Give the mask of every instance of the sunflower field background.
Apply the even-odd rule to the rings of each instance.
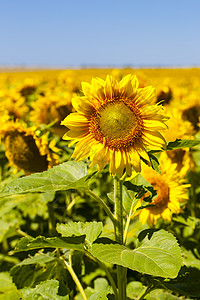
[[[146,165],[143,173],[131,178],[125,185],[126,191],[132,191],[123,198],[125,210],[129,212],[127,219],[126,246],[134,251],[140,243],[147,245],[153,234],[152,245],[156,247],[156,238],[163,241],[163,247],[168,243],[178,258],[167,276],[165,268],[155,272],[149,267],[129,267],[127,273],[127,299],[200,299],[200,121],[200,69],[126,69],[47,70],[0,72],[0,173],[1,177],[0,210],[0,299],[59,299],[74,300],[114,299],[115,289],[117,257],[109,257],[95,250],[96,245],[109,241],[110,245],[105,252],[112,248],[117,251],[111,241],[114,235],[112,223],[100,203],[100,199],[104,199],[108,208],[113,209],[113,198],[112,194],[113,184],[108,165],[98,173],[96,166],[89,168],[89,159],[76,163],[71,157],[75,146],[68,147],[69,142],[62,138],[67,130],[61,123],[67,115],[75,111],[71,101],[73,96],[83,96],[81,82],[90,82],[93,77],[105,79],[107,75],[112,75],[118,82],[127,74],[137,75],[141,88],[151,85],[156,88],[155,102],[163,105],[165,115],[170,117],[167,122],[168,128],[163,134],[168,144],[167,150],[161,153],[153,153],[154,170],[150,171]],[[138,195],[137,212],[132,219],[131,212],[131,194]],[[158,197],[154,204],[158,205],[158,211],[149,206],[156,192]],[[169,205],[162,210],[166,195],[170,198]],[[92,252],[87,250],[95,243]],[[144,199],[146,192],[152,196]],[[179,250],[173,248],[179,245]]]

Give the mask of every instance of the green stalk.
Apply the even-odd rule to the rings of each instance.
[[[122,245],[123,243],[123,214],[122,195],[122,181],[116,176],[114,176],[114,195],[115,215],[116,220],[115,225],[115,239],[118,243]],[[119,299],[121,300],[125,300],[126,298],[126,268],[125,268],[121,266],[117,265],[117,275],[118,289]]]
[[[116,221],[115,217],[108,206],[107,205],[104,201],[103,199],[102,199],[90,190],[88,188],[87,193],[88,194],[98,202],[103,208],[107,214],[109,218],[110,218],[113,223],[114,226],[116,222]]]
[[[67,263],[67,262],[62,256],[61,258],[63,261],[66,267],[75,283],[83,299],[84,300],[88,300],[88,299],[80,282],[77,276],[72,267],[71,263]]]
[[[115,284],[114,280],[112,276],[104,263],[103,263],[98,259],[95,257],[93,257],[91,253],[87,252],[86,253],[86,254],[89,258],[98,263],[102,270],[104,270],[109,281],[111,285],[115,296],[115,300],[121,300],[118,297],[118,293],[117,288]]]

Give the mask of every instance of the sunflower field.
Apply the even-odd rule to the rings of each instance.
[[[0,73],[0,178],[0,300],[39,299],[88,300],[163,299],[200,299],[200,69],[103,69],[8,71]]]

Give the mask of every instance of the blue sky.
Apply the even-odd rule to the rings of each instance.
[[[200,0],[194,0],[120,0],[92,0],[56,0],[0,0],[0,66],[51,67],[109,66],[113,67],[134,66],[200,66]]]

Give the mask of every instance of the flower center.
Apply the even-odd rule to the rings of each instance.
[[[169,201],[169,194],[170,192],[168,184],[165,181],[162,177],[158,175],[158,176],[150,178],[148,178],[148,180],[156,191],[157,192],[157,196],[153,199],[152,204],[154,204],[157,206],[155,207],[150,208],[153,209],[164,207],[167,206],[167,205]]]
[[[137,120],[133,111],[132,111],[122,102],[118,103],[110,103],[101,109],[99,113],[99,123],[100,129],[103,135],[111,140],[114,140],[119,138],[123,138],[128,135],[129,135],[131,131],[135,128],[137,124]]]
[[[46,171],[48,167],[48,163],[46,155],[42,156],[40,153],[38,148],[32,135],[25,135],[25,133],[16,131],[7,132],[4,141],[6,155],[10,161],[11,161],[20,168],[30,173]]]
[[[105,146],[115,150],[124,150],[130,147],[132,147],[136,139],[142,135],[143,126],[143,122],[138,109],[133,104],[129,104],[128,101],[122,99],[122,100],[111,101],[107,103],[102,105],[91,117],[89,130],[93,137],[98,141],[105,144]]]

